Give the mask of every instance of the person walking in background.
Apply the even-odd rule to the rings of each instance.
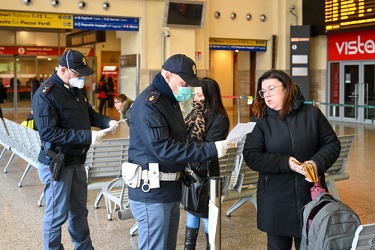
[[[305,180],[306,173],[300,163],[311,163],[317,170],[321,179],[321,184],[325,185],[324,174],[338,158],[341,149],[340,142],[330,124],[317,106],[304,104],[305,99],[299,88],[285,72],[273,69],[264,73],[258,80],[258,91],[254,105],[252,109],[256,124],[252,132],[247,135],[243,151],[243,156],[247,166],[260,173],[257,188],[257,221],[258,229],[267,233],[267,245],[269,250],[291,249],[294,240],[295,249],[299,249],[301,241],[301,227],[300,212],[303,206],[311,201],[310,189],[313,184]]]
[[[114,105],[113,94],[110,93],[112,93],[116,90],[114,90],[114,84],[113,79],[110,75],[107,80],[108,92],[107,96],[108,102],[108,106],[109,108],[113,108]]]
[[[4,103],[4,100],[7,98],[8,94],[8,89],[3,85],[3,81],[4,80],[0,79],[0,103]]]
[[[185,102],[192,94],[191,87],[201,87],[201,81],[198,79],[196,65],[192,59],[182,54],[176,54],[167,59],[163,65],[161,72],[156,75],[153,81],[135,100],[130,110],[131,117],[130,122],[129,162],[141,166],[142,170],[142,179],[138,187],[128,187],[131,211],[138,223],[138,249],[176,249],[177,236],[180,217],[180,203],[182,195],[182,185],[180,181],[181,175],[189,162],[202,162],[216,159],[225,155],[228,147],[226,140],[209,143],[187,143],[187,133],[179,102]],[[159,171],[156,178],[149,181],[153,174]],[[123,174],[127,170],[123,168]]]
[[[114,103],[115,107],[118,111],[120,114],[120,119],[126,120],[126,121],[129,127],[130,125],[130,107],[132,106],[133,102],[132,100],[125,95],[123,94],[121,94],[114,97]]]
[[[87,179],[84,164],[90,144],[100,143],[106,132],[102,130],[92,132],[91,127],[107,128],[115,124],[115,120],[95,112],[88,100],[84,86],[84,77],[93,74],[94,70],[89,67],[83,54],[75,50],[67,50],[59,60],[59,65],[55,70],[50,78],[46,80],[35,94],[32,103],[35,125],[37,126],[41,142],[41,147],[38,159],[38,174],[41,181],[44,185],[44,196],[46,204],[42,229],[44,250],[59,250],[64,248],[61,242],[61,227],[67,221],[68,230],[75,249],[82,249],[89,250],[93,249],[88,223],[87,194]]]
[[[200,143],[205,142],[213,142],[227,139],[226,138],[229,130],[229,121],[227,113],[222,102],[220,90],[218,83],[214,80],[210,78],[202,78],[202,87],[194,87],[194,99],[192,103],[192,110],[185,119],[185,122],[188,135],[188,141]],[[208,238],[208,205],[204,211],[197,212],[186,210],[186,231],[184,249],[187,250],[195,250],[201,217],[204,224],[204,231],[206,235],[207,245],[206,250],[210,249]],[[214,160],[197,163],[189,163],[191,169],[198,173],[203,180],[207,180],[209,177],[216,176],[220,176],[219,165],[218,159],[212,159]],[[208,203],[208,193],[207,196],[207,205]]]
[[[102,114],[103,114],[103,109],[105,109],[107,98],[107,96],[108,88],[105,80],[105,76],[103,74],[100,79],[100,84],[99,82],[100,88],[100,90],[98,94],[97,93],[97,97],[99,100],[99,113]]]
[[[35,94],[35,93],[40,86],[40,81],[39,81],[37,76],[34,76],[31,81],[32,93],[31,91],[32,97],[33,98]]]

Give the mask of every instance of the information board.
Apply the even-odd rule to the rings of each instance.
[[[344,0],[340,1],[334,0],[325,0],[325,28],[326,32],[344,30],[350,29],[367,28],[370,26],[375,26],[375,0]]]
[[[38,13],[34,12],[22,12],[4,11],[0,11],[0,27],[18,27],[39,28],[43,28],[66,29],[73,29],[73,15],[67,14]]]
[[[137,18],[112,17],[78,15],[74,15],[74,29],[93,30],[111,30],[134,31],[139,31],[139,19]]]
[[[261,40],[241,39],[237,39],[215,38],[209,38],[209,49],[212,50],[233,50],[246,51],[261,52],[265,52],[267,49],[267,41],[265,40]]]

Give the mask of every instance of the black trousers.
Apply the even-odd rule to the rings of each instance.
[[[109,108],[113,108],[114,104],[113,96],[114,97],[113,95],[107,95],[108,102],[108,106]]]
[[[301,241],[301,238],[290,237],[286,236],[281,236],[277,235],[267,234],[267,238],[268,240],[267,245],[267,249],[270,250],[288,250],[292,249],[293,240],[294,238],[295,249],[298,250],[299,250]]]
[[[99,113],[102,114],[103,114],[103,109],[105,109],[107,99],[105,98],[99,98]],[[105,112],[104,113],[105,115]]]

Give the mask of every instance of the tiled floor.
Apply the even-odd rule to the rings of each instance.
[[[21,159],[16,159],[9,169],[8,173],[0,172],[0,250],[31,250],[42,249],[41,234],[41,225],[44,208],[37,205],[37,201],[42,191],[43,187],[38,178],[37,172],[34,168],[23,182],[23,187],[18,187],[18,182],[27,164]],[[354,209],[359,215],[363,224],[375,222],[375,212],[374,208],[375,198],[373,194],[375,190],[375,167],[371,164],[375,163],[375,125],[363,125],[347,123],[332,123],[334,128],[338,135],[349,134],[355,134],[355,140],[350,155],[347,170],[351,175],[350,179],[336,183],[342,200]],[[254,206],[247,203],[234,212],[231,217],[225,217],[225,211],[234,203],[230,201],[222,203],[222,249],[266,249],[266,239],[265,234],[256,229],[256,212]],[[117,220],[107,221],[104,202],[101,201],[99,209],[94,209],[93,204],[96,193],[90,191],[88,203],[91,234],[95,249],[103,250],[112,249],[119,250],[136,249],[137,243],[137,236],[129,236],[129,228],[135,223],[134,219],[122,221]],[[178,249],[183,249],[185,229],[184,222],[186,216],[182,210],[178,238]],[[4,117],[20,122],[26,117],[26,112],[4,112]],[[66,227],[64,225],[62,242],[67,250],[73,249]],[[124,124],[114,136],[124,137],[128,136],[128,128]],[[197,249],[205,249],[205,238],[201,229]],[[11,153],[7,153],[0,163],[0,169],[3,170]],[[118,120],[118,114],[113,110],[108,110],[108,114]],[[237,116],[230,113],[232,117],[232,125],[237,122]],[[249,119],[245,117],[240,120],[245,123]]]

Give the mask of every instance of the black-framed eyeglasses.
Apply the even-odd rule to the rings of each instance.
[[[276,87],[277,88],[282,86],[284,85],[280,85],[275,87],[271,86],[266,89],[262,89],[258,92],[261,98],[266,98],[264,97],[267,92],[270,96],[276,95],[275,94]]]

